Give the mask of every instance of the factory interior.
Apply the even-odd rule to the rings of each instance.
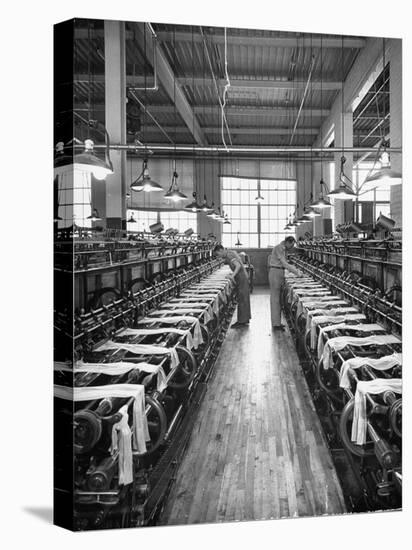
[[[75,19],[55,25],[54,110],[54,390],[55,456],[54,479],[55,523],[73,530],[86,530],[294,518],[402,509],[402,43],[400,39],[106,20]]]

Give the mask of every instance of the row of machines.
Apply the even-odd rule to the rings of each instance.
[[[233,282],[227,277],[229,270],[211,256],[169,272],[157,280],[134,287],[97,307],[76,311],[73,338],[73,354],[59,346],[54,366],[55,422],[58,443],[55,461],[55,489],[57,494],[71,493],[75,530],[153,525],[161,512],[181,457],[188,442],[195,415],[213,372],[213,367],[235,306]],[[68,330],[61,319],[60,332]]]
[[[369,277],[364,278],[356,271],[348,272],[339,267],[334,260],[345,243],[332,241],[320,243],[307,241],[299,244],[299,253],[292,260],[302,273],[302,277],[286,276],[282,297],[284,310],[295,338],[305,375],[330,448],[341,483],[348,510],[357,511],[401,508],[402,484],[402,336],[401,288],[398,284],[383,289]],[[324,262],[318,257],[326,250],[328,254]],[[384,248],[378,243],[379,251]],[[384,280],[389,280],[384,272]]]

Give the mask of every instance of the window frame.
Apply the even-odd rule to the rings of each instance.
[[[267,240],[267,235],[279,235],[286,236],[290,233],[281,231],[262,231],[262,221],[266,222],[267,218],[262,218],[262,207],[278,206],[288,207],[292,210],[295,209],[297,189],[297,183],[296,179],[259,178],[232,176],[220,176],[221,205],[224,212],[229,207],[246,206],[250,209],[256,208],[256,217],[252,216],[244,220],[240,217],[239,219],[240,223],[248,223],[249,227],[249,231],[245,232],[229,231],[225,232],[225,226],[222,227],[222,242],[224,239],[225,235],[235,235],[239,233],[244,236],[248,235],[249,243],[251,235],[257,235],[257,249],[266,248],[271,245],[262,246],[262,240]],[[232,189],[225,189],[225,180],[236,180],[240,180],[239,187],[241,187],[241,182],[248,181],[256,182],[255,192],[257,196],[260,192],[264,197],[265,191],[269,191],[268,186],[272,183],[289,182],[293,183],[292,189],[285,184],[285,188],[279,187],[278,191],[293,192],[293,198],[290,202],[286,201],[281,203],[257,203],[249,202],[245,204],[235,202],[229,203],[224,203],[224,192]],[[252,191],[250,183],[248,187],[239,193],[249,193],[249,198]],[[250,231],[250,224],[256,222],[256,232]],[[275,221],[279,223],[283,223],[281,219],[277,217]],[[254,248],[256,247],[243,245],[242,248]],[[231,216],[228,217],[232,220]]]

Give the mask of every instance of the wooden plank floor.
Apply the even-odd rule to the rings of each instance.
[[[271,334],[268,289],[257,289],[251,297],[252,317],[249,329],[229,330],[219,356],[214,377],[210,383],[196,420],[190,442],[159,524],[185,524],[267,519],[341,513],[345,511],[344,501],[334,467],[289,332]]]

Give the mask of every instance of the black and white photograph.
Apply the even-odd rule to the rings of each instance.
[[[38,545],[66,550],[129,548],[198,549],[267,549],[348,550],[408,547],[411,514],[410,455],[408,349],[411,268],[410,163],[412,51],[409,8],[399,0],[329,3],[317,0],[290,3],[180,0],[144,2],[100,0],[32,3],[16,0],[3,8],[2,53],[2,290],[2,547],[19,550]]]
[[[402,509],[402,39],[394,38],[75,18],[54,26],[55,67],[54,250],[55,308],[55,523],[73,530],[87,530],[297,518]]]

